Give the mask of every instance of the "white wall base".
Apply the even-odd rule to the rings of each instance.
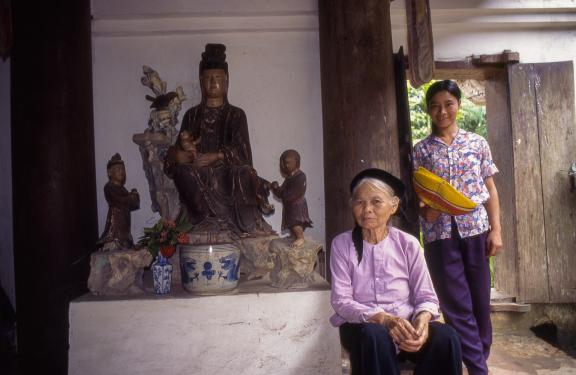
[[[271,287],[264,287],[265,293],[240,290],[231,295],[196,297],[181,294],[176,296],[162,297],[148,295],[139,299],[106,300],[87,295],[70,304],[70,335],[69,374],[95,375],[104,374],[221,374],[279,375],[284,374],[341,374],[340,348],[338,330],[330,326],[328,319],[333,312],[329,302],[329,290],[325,281],[324,286],[315,290],[269,292]]]

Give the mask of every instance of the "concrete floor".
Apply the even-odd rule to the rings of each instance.
[[[493,375],[522,375],[526,374],[535,375],[553,375],[576,374],[576,359],[535,336],[530,330],[516,332],[494,332],[494,338],[491,355],[489,359],[489,366]]]

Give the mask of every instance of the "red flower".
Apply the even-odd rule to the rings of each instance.
[[[170,258],[175,252],[176,248],[174,245],[166,245],[160,247],[160,254],[166,258]]]
[[[177,238],[177,242],[180,244],[188,244],[189,242],[189,237],[187,233],[180,233]]]

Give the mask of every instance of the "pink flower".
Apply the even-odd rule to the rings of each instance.
[[[167,239],[168,233],[166,231],[162,231],[160,234],[160,238],[159,239],[161,243],[165,242]]]
[[[175,228],[176,226],[175,222],[170,220],[164,220],[164,226],[167,228]]]

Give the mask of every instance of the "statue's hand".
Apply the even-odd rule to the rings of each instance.
[[[180,149],[176,149],[175,157],[176,163],[180,164],[184,164],[191,163],[194,161],[194,154],[188,151]]]
[[[198,153],[196,158],[193,163],[194,168],[199,168],[207,166],[209,166],[220,160],[220,154],[218,153],[210,153],[202,154]]]

